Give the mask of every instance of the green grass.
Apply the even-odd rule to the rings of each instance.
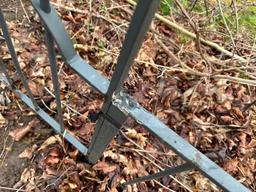
[[[248,9],[244,11],[239,14],[239,23],[241,27],[248,29],[253,36],[256,36],[256,7],[254,7],[250,6],[252,7],[248,7]]]
[[[251,39],[255,37],[256,35],[256,8],[255,6],[251,6],[246,8],[245,8],[241,11],[238,12],[238,18],[239,22],[238,23],[239,33],[246,33],[246,37]],[[161,1],[160,10],[163,15],[168,15],[172,12],[175,15],[179,15],[181,14],[180,10],[176,7],[174,0],[163,0]],[[231,31],[235,31],[235,17],[234,15],[232,5],[230,8],[230,1],[227,1],[227,2],[223,4],[223,10],[225,18],[231,30]],[[213,27],[218,31],[224,28],[225,28],[222,17],[221,16],[219,11],[215,12],[214,17],[210,17],[207,19],[207,23],[205,23],[205,28]],[[200,14],[200,16],[207,17],[206,15],[202,15],[206,10],[205,5],[203,1],[198,1],[192,10],[194,14]],[[190,11],[192,4],[190,0],[180,0],[184,8],[188,11]],[[242,5],[243,1],[237,1],[239,7],[243,6]],[[209,10],[211,10],[212,6],[215,6],[209,4]],[[188,40],[184,39],[184,43]]]

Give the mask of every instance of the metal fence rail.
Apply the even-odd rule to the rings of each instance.
[[[20,67],[7,27],[2,11],[0,13],[0,25],[6,42],[18,75],[22,82],[27,92],[28,96],[17,89],[12,84],[11,79],[7,72],[4,62],[0,59],[0,66],[2,71],[6,77],[6,81],[25,104],[27,105],[58,133],[60,134],[81,152],[86,156],[88,161],[92,163],[97,162],[106,148],[116,135],[128,117],[131,117],[146,128],[151,133],[186,161],[186,163],[173,167],[167,169],[158,173],[135,179],[121,185],[124,187],[131,184],[178,173],[193,169],[197,169],[223,190],[233,192],[246,192],[251,191],[244,186],[228,174],[221,168],[204,155],[173,131],[156,117],[142,107],[125,92],[122,87],[125,79],[142,43],[144,37],[150,25],[160,1],[161,0],[139,0],[138,4],[129,27],[117,64],[116,69],[110,81],[99,73],[78,55],[74,49],[73,44],[62,23],[58,17],[54,8],[50,5],[49,0],[32,0],[32,4],[34,8],[39,15],[45,29],[45,39],[48,51],[49,62],[51,67],[51,75],[54,87],[54,92],[57,104],[58,122],[38,106],[29,87],[25,77]],[[88,147],[85,146],[64,127],[59,87],[58,82],[56,58],[54,45],[57,44],[65,64],[75,71],[84,80],[88,83],[95,89],[105,96],[105,102],[100,113],[91,142]]]

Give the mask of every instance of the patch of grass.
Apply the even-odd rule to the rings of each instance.
[[[174,1],[172,0],[162,0],[161,2],[160,9],[163,15],[169,15],[169,14],[171,10],[174,5]]]
[[[177,35],[179,36],[180,43],[185,44],[187,43],[192,39],[188,37],[185,35],[181,34]]]
[[[239,14],[239,22],[241,26],[242,27],[247,29],[251,32],[250,33],[254,34],[255,37],[256,33],[256,7],[250,6],[252,7],[247,7],[249,8]]]

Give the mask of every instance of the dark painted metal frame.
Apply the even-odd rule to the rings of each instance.
[[[103,152],[116,135],[129,115],[154,135],[186,161],[184,164],[169,168],[158,173],[138,178],[123,184],[125,186],[132,184],[162,177],[167,175],[171,175],[192,169],[197,169],[223,190],[233,192],[248,192],[249,190],[186,141],[178,135],[156,117],[142,107],[127,94],[122,88],[123,83],[142,43],[144,37],[154,16],[156,10],[161,0],[139,0],[125,39],[117,64],[116,69],[110,82],[86,62],[76,53],[71,40],[55,11],[51,6],[48,0],[32,0],[32,5],[39,15],[45,29],[45,37],[51,69],[55,95],[57,106],[58,122],[47,114],[45,111],[38,106],[27,83],[24,75],[21,70],[2,12],[0,12],[0,25],[14,64],[18,74],[29,96],[29,97],[14,87],[8,74],[4,62],[0,59],[1,70],[6,75],[6,82],[22,101],[36,113],[58,133],[64,135],[62,136],[78,149],[82,154],[86,155],[88,162],[95,163],[99,159]],[[85,146],[75,137],[64,128],[61,102],[58,82],[56,58],[54,45],[56,43],[66,64],[76,72],[84,80],[88,83],[95,89],[105,96],[105,102],[102,108],[99,118],[97,122],[92,140],[88,148]]]

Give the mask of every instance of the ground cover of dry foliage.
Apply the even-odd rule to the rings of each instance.
[[[255,39],[248,30],[239,28],[236,33],[227,28],[225,21],[219,29],[208,27],[209,18],[220,13],[212,8],[217,6],[208,4],[211,15],[205,16],[189,10],[188,5],[183,7],[182,0],[181,5],[176,4],[176,12],[171,12],[164,16],[203,38],[220,45],[230,52],[240,56],[244,61],[233,59],[208,45],[200,43],[199,38],[191,39],[162,21],[155,19],[130,72],[125,87],[141,105],[154,114],[190,143],[214,161],[226,171],[253,191],[256,190],[256,108],[250,104],[255,100],[256,70],[256,56]],[[24,191],[116,191],[119,184],[130,179],[156,172],[170,166],[179,164],[182,160],[130,118],[98,162],[94,165],[86,164],[82,155],[60,137],[49,131],[41,139],[39,129],[47,127],[1,83],[1,129],[5,129],[13,140],[19,144],[26,140],[27,147],[17,158],[27,159],[26,165],[16,177],[16,183],[0,186],[0,191],[7,191],[15,188]],[[110,79],[114,71],[117,59],[134,7],[126,0],[93,1],[55,0],[53,4],[63,21],[80,55],[99,71]],[[40,106],[52,115],[56,117],[56,107],[43,33],[39,18],[29,3],[23,1],[22,17],[7,22],[14,42],[22,69],[29,78],[29,85]],[[83,81],[71,70],[66,66],[58,54],[59,80],[64,114],[65,126],[85,144],[89,143],[94,129],[96,118],[104,98]],[[221,191],[197,171],[190,171],[171,177],[167,177],[127,187],[126,191]],[[6,63],[17,87],[24,89],[16,75],[5,44],[1,41],[1,55]],[[13,148],[5,143],[0,144],[0,166],[8,165],[8,154]],[[255,6],[249,0],[247,6]],[[8,130],[10,124],[15,128]],[[5,8],[5,15],[9,10]],[[241,8],[238,2],[237,9]],[[162,15],[161,9],[158,14]]]

